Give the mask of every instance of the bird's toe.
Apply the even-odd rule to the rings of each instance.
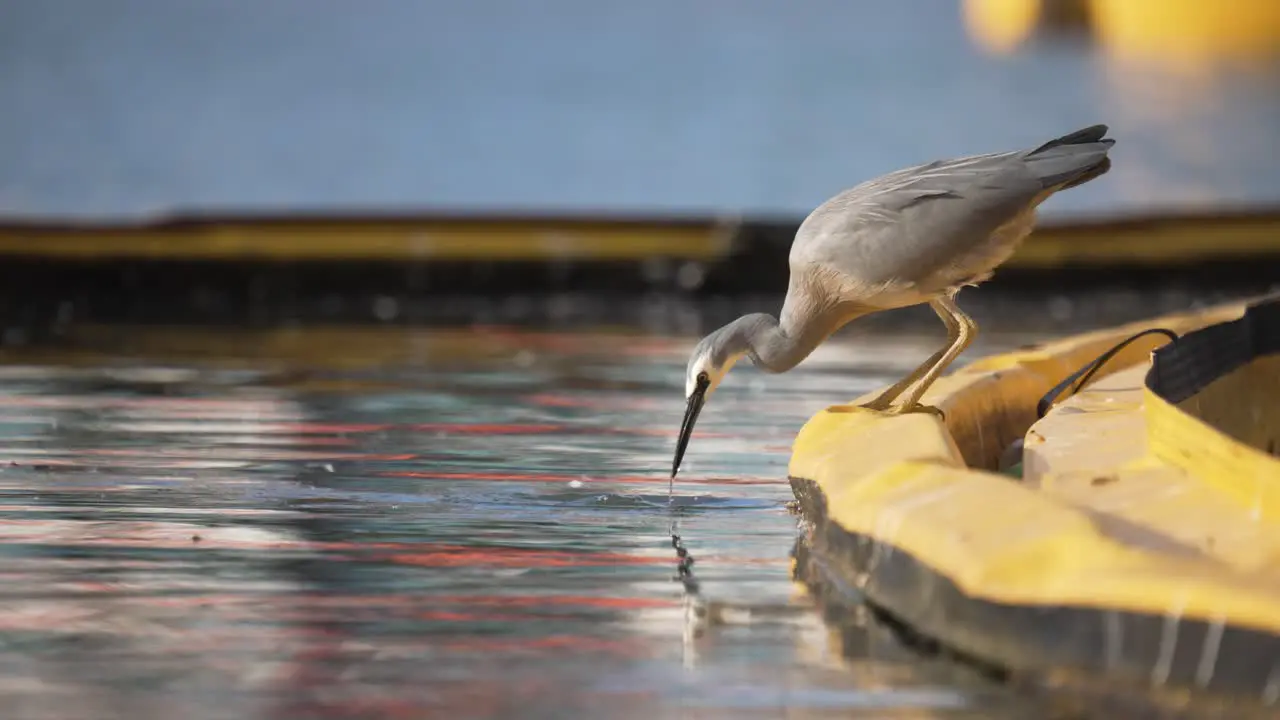
[[[934,415],[940,419],[945,420],[945,412],[936,406],[926,405],[918,402],[910,406],[896,406],[890,412],[894,414],[922,413]]]

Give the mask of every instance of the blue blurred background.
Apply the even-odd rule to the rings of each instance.
[[[1267,205],[1280,200],[1280,170],[1273,150],[1280,131],[1280,74],[1272,61],[1127,55],[1111,51],[1088,31],[1040,33],[1009,43],[1003,25],[1022,22],[1009,7],[1024,5],[1037,12],[1062,3],[938,2],[934,0],[845,0],[604,3],[588,0],[430,2],[309,0],[230,2],[223,0],[43,0],[0,3],[0,214],[13,217],[124,218],[171,212],[524,212],[585,214],[802,215],[831,194],[876,174],[934,158],[1032,145],[1096,121],[1110,124],[1118,143],[1112,177],[1055,197],[1045,212],[1102,214]]]

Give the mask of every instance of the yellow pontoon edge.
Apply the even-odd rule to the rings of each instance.
[[[811,419],[796,438],[789,473],[795,493],[813,524],[811,553],[826,582],[847,586],[921,634],[957,650],[1007,668],[1044,671],[1071,669],[1116,681],[1250,696],[1274,703],[1280,692],[1280,623],[1280,582],[1262,582],[1213,558],[1149,546],[1137,529],[1108,521],[1095,511],[1040,487],[979,468],[995,468],[1003,449],[1033,425],[1036,401],[1059,380],[1133,332],[1159,325],[1183,333],[1240,316],[1247,305],[1235,303],[1200,312],[1181,314],[1079,336],[974,363],[937,383],[924,400],[945,410],[947,420],[921,414],[892,417],[848,405],[829,408]],[[1102,377],[1141,363],[1159,340],[1152,338],[1128,347],[1103,368]]]

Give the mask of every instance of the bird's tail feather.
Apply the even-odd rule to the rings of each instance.
[[[1114,139],[1104,138],[1109,128],[1104,124],[1097,124],[1049,141],[1028,153],[1028,155],[1034,155],[1053,148],[1068,145],[1077,145],[1097,143],[1102,143],[1109,146],[1115,143]]]
[[[1111,161],[1109,157],[1105,157],[1102,161],[1074,179],[1060,186],[1059,190],[1063,190],[1075,187],[1081,185],[1107,173],[1111,168]]]
[[[1108,129],[1106,125],[1099,124],[1080,130],[1050,141],[1022,156],[1029,168],[1039,180],[1044,188],[1052,188],[1058,191],[1083,184],[1108,172],[1112,166],[1107,154],[1115,140],[1104,137]]]

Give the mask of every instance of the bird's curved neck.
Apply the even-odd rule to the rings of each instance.
[[[763,314],[745,316],[739,320],[745,326],[746,352],[755,365],[768,372],[778,373],[787,371],[799,364],[820,344],[844,323],[845,318],[839,312],[829,311],[812,316],[804,323],[788,323],[785,315],[782,323],[772,316]]]

